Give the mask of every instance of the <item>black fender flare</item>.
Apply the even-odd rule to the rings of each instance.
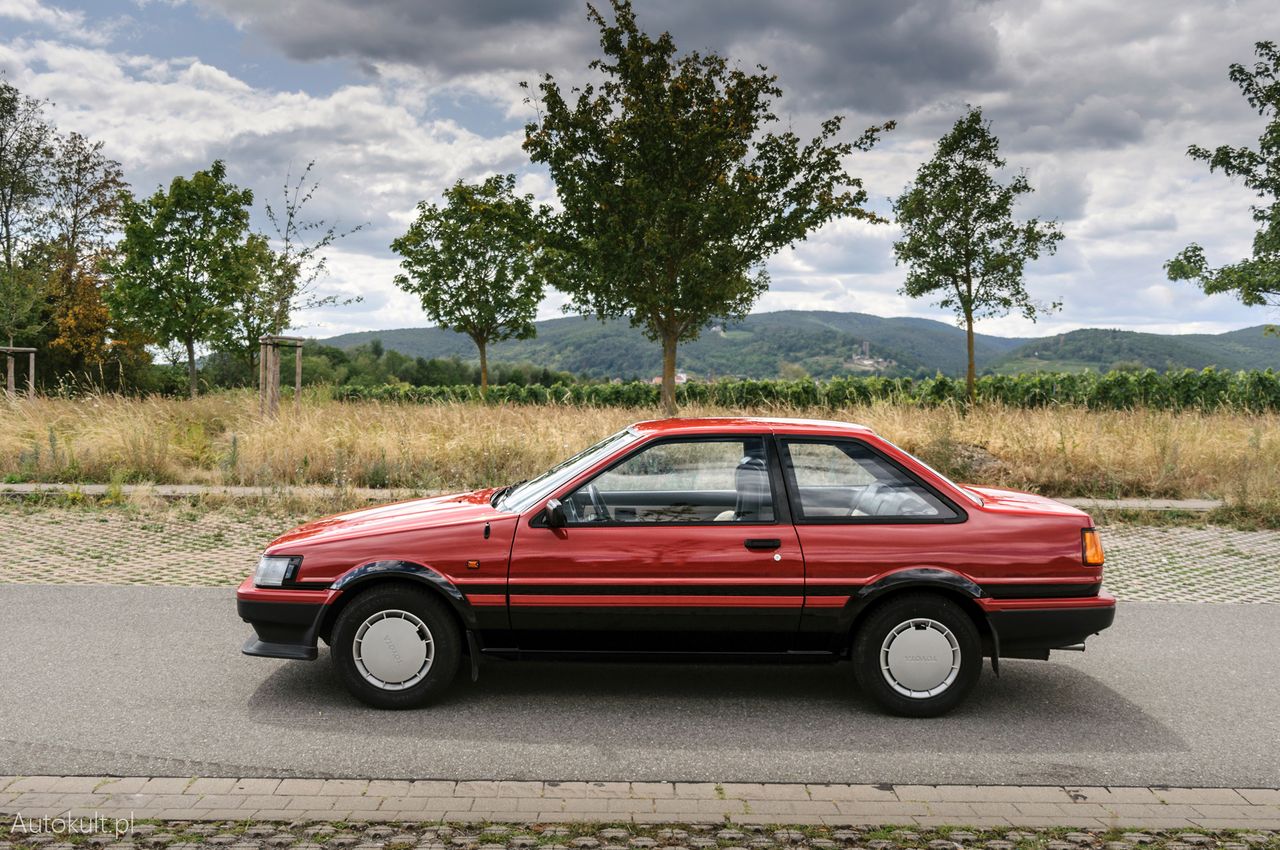
[[[331,586],[332,590],[342,591],[344,596],[355,590],[376,582],[388,580],[405,580],[430,587],[444,598],[463,624],[464,631],[476,629],[475,612],[463,593],[451,580],[436,570],[422,564],[404,560],[379,560],[366,563],[343,574]]]
[[[861,587],[846,606],[841,617],[841,629],[846,633],[850,633],[861,615],[875,602],[893,592],[912,588],[929,589],[940,589],[970,600],[975,600],[985,595],[981,587],[970,579],[955,572],[938,568],[922,567],[896,571]],[[999,676],[999,657],[1000,653],[998,633],[984,609],[975,604],[969,608],[979,613],[992,638],[992,666],[995,673]]]

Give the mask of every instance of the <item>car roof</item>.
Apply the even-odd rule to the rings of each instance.
[[[642,421],[630,426],[637,432],[645,434],[662,434],[671,435],[713,432],[728,433],[738,432],[753,433],[768,431],[776,433],[797,434],[845,435],[854,434],[875,434],[872,430],[862,425],[832,420],[773,417],[700,417],[696,418],[676,418]]]

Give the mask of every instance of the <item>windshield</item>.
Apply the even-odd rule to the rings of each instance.
[[[906,455],[944,482],[951,486],[951,488],[959,492],[966,498],[978,506],[984,506],[984,502],[979,496],[966,488],[956,483],[946,476],[918,457],[905,451],[888,440],[883,440],[889,445]]]
[[[499,509],[519,513],[526,510],[584,471],[615,451],[639,439],[639,435],[629,429],[614,434],[558,464],[539,476],[521,484],[504,495],[496,504]]]

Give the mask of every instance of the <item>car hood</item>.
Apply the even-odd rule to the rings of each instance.
[[[1040,495],[1009,489],[963,485],[967,489],[982,499],[984,508],[990,510],[1014,513],[1028,513],[1088,517],[1087,513],[1071,506]]]
[[[283,548],[293,549],[300,544],[311,544],[409,530],[419,530],[486,521],[510,515],[503,513],[490,506],[489,497],[495,491],[490,488],[471,492],[404,501],[330,516],[300,525],[274,540],[268,548],[268,553]]]

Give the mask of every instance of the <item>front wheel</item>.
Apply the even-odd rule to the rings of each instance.
[[[855,674],[860,687],[885,709],[897,715],[913,717],[934,717],[945,713],[960,703],[977,682],[982,666],[981,638],[973,621],[955,602],[936,594],[914,593],[894,598],[876,608],[858,630],[853,647]]]
[[[403,709],[422,706],[437,698],[453,680],[459,665],[461,653],[461,636],[454,618],[441,601],[427,592],[401,584],[373,588],[361,594],[342,610],[333,629],[331,654],[338,673],[347,689],[361,701],[378,708]]]

